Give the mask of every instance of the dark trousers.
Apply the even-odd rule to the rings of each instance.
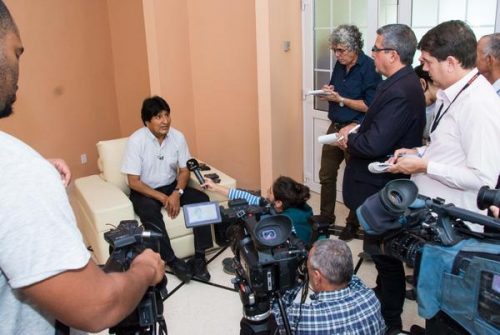
[[[387,328],[402,328],[402,321],[401,316],[403,309],[406,288],[404,267],[402,262],[394,257],[382,254],[380,244],[380,240],[373,239],[365,237],[364,244],[364,249],[370,253],[376,267],[378,273],[376,281],[377,286],[374,290],[381,304],[381,309],[382,315],[386,324]]]
[[[328,145],[323,145],[321,160],[321,165],[319,173],[321,188],[320,214],[329,218],[334,222],[336,218],[335,214],[336,192],[338,171],[340,166],[343,161],[348,159],[348,153],[336,146]],[[351,210],[346,220],[346,225],[352,225],[359,226],[355,212]],[[332,123],[328,129],[327,134],[338,132],[345,124]]]
[[[145,228],[152,231],[161,232],[165,238],[161,239],[160,246],[160,255],[165,262],[172,262],[176,257],[171,245],[161,211],[163,206],[161,202],[133,190],[131,190],[130,199],[132,202],[134,210],[139,217]],[[208,248],[213,246],[210,224],[209,225],[193,228],[195,252],[202,253]],[[198,190],[186,186],[183,194],[180,199],[180,206],[188,204],[204,202],[209,201],[209,197],[204,193]],[[172,184],[156,188],[156,190],[169,196],[174,190],[177,184],[177,180]]]

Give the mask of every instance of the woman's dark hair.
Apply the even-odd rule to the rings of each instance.
[[[155,116],[159,114],[163,111],[166,111],[170,115],[170,108],[167,102],[162,98],[158,96],[154,96],[144,100],[142,106],[141,113],[141,117],[144,125],[148,122]]]
[[[276,179],[272,186],[272,190],[275,200],[280,200],[283,204],[283,208],[286,209],[292,207],[302,207],[310,197],[310,192],[309,187],[297,182],[289,177],[281,176]]]
[[[424,79],[424,80],[426,83],[425,87],[424,92],[428,90],[429,84],[432,84],[433,82],[428,72],[424,70],[423,69],[423,65],[421,64],[414,68],[414,70],[415,72],[419,78]]]

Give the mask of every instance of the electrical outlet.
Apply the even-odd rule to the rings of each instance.
[[[87,154],[86,153],[82,153],[84,154],[81,154],[80,158],[81,162],[81,164],[86,164],[88,160],[87,158]]]

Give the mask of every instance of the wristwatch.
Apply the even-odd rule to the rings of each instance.
[[[342,97],[340,97],[340,99],[339,103],[338,103],[340,107],[344,107],[344,98]]]
[[[180,188],[175,188],[174,191],[176,191],[182,196],[184,192],[184,190]]]

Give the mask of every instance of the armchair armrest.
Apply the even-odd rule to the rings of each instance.
[[[90,176],[81,178],[75,180],[75,192],[76,200],[82,208],[89,216],[97,232],[104,232],[111,228],[108,224],[116,225],[122,220],[135,219],[132,203],[122,190],[113,184],[105,181],[95,174]]]
[[[86,242],[93,249],[93,256],[98,264],[104,264],[109,256],[109,246],[103,238],[103,234],[111,228],[118,225],[120,221],[132,219],[135,217],[132,204],[128,198],[119,187],[111,183],[105,181],[97,175],[91,175],[91,176],[79,178],[75,180],[72,201],[72,205],[77,219],[78,225]]]

